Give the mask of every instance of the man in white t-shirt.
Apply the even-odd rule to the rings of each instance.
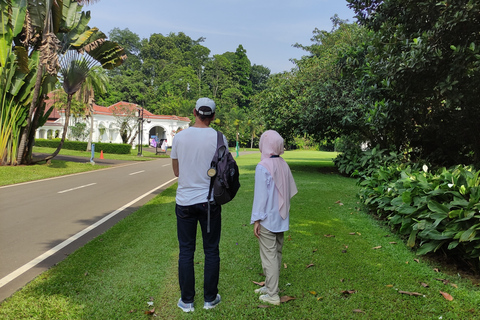
[[[214,308],[221,300],[218,289],[220,258],[219,253],[219,245],[221,229],[221,206],[210,202],[210,232],[207,232],[207,226],[208,204],[207,200],[211,178],[206,174],[209,168],[217,146],[217,133],[214,129],[209,127],[215,116],[215,102],[208,98],[199,98],[193,111],[195,118],[195,124],[187,129],[183,130],[176,134],[173,140],[171,154],[172,164],[174,173],[178,178],[178,185],[176,197],[177,232],[180,252],[179,257],[179,283],[181,291],[181,297],[176,305],[186,312],[194,311],[195,282],[194,267],[194,257],[196,242],[197,222],[201,225],[205,258],[204,269],[204,309]],[[226,141],[224,136],[225,145],[228,145]]]

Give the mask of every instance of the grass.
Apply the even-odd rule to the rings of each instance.
[[[292,200],[290,231],[286,232],[283,261],[286,268],[282,269],[280,279],[281,295],[296,298],[277,307],[264,307],[253,292],[257,287],[252,281],[263,281],[257,241],[249,223],[253,196],[254,170],[260,154],[243,155],[237,159],[241,170],[241,188],[235,200],[223,207],[222,224],[220,290],[223,302],[212,310],[203,310],[203,258],[200,235],[197,242],[196,267],[197,299],[195,313],[185,314],[175,305],[180,295],[177,280],[177,264],[178,254],[174,208],[175,202],[175,186],[168,189],[140,209],[39,277],[0,305],[0,319],[151,319],[144,311],[154,308],[158,319],[188,318],[193,319],[438,319],[479,319],[478,301],[480,297],[479,289],[468,279],[442,272],[441,267],[416,256],[394,234],[359,209],[355,195],[358,189],[355,180],[336,175],[331,161],[332,153],[296,151],[284,154],[293,171],[299,192]],[[453,296],[453,301],[447,301],[439,292],[447,292]],[[420,297],[401,294],[400,291],[421,293]],[[354,293],[341,293],[348,290]],[[430,286],[423,287],[422,282]]]
[[[0,186],[13,184],[31,181],[76,173],[101,169],[108,166],[96,165],[93,166],[89,163],[77,163],[58,160],[52,160],[51,164],[38,164],[30,166],[0,166]]]
[[[142,150],[143,157],[137,155],[138,151],[132,149],[131,154],[111,154],[105,153],[103,154],[105,159],[112,159],[130,161],[147,161],[153,158],[169,158],[169,155],[161,154],[157,155],[153,152],[146,150]],[[77,156],[91,158],[91,152],[62,149],[58,155]],[[40,147],[34,147],[33,152],[36,153],[42,153],[51,154],[56,150],[54,148]],[[95,152],[94,160],[100,158],[100,150]]]

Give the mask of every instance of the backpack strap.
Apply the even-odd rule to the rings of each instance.
[[[223,138],[223,134],[219,131],[217,131],[217,146],[211,163],[211,167],[217,168],[217,165],[220,158],[222,158],[225,153],[225,151],[224,150],[221,156],[219,155],[220,151],[216,152],[223,146],[224,146]],[[212,195],[213,186],[216,175],[212,177],[211,177],[208,196],[207,197],[207,205],[208,209],[207,216],[207,233],[210,233],[210,203]],[[225,148],[222,149],[225,150]]]

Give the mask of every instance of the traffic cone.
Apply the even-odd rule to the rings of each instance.
[[[101,150],[100,157],[100,159],[104,159],[103,152],[103,150]]]

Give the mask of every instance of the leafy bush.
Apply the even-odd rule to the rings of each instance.
[[[442,251],[461,259],[478,269],[480,264],[480,171],[476,171],[473,167],[459,165],[449,169],[441,168],[432,172],[426,164],[406,162],[403,155],[385,150],[381,150],[377,148],[362,152],[359,148],[351,149],[338,156],[335,162],[340,172],[353,176],[359,177],[360,190],[359,197],[362,203],[371,212],[386,220],[391,227],[407,239],[407,245],[416,249],[418,256],[433,252]]]
[[[335,158],[334,162],[340,172],[347,175],[364,179],[370,176],[381,166],[401,163],[404,159],[403,155],[396,152],[385,150],[387,149],[382,149],[378,146],[374,148],[365,151],[361,151],[360,147],[350,148]]]
[[[420,169],[418,165],[409,165],[381,167],[369,177],[363,180],[360,184],[362,188],[359,194],[361,200],[368,208],[386,219],[390,225],[400,233],[408,237],[407,245],[417,248],[417,254],[422,255],[440,250],[449,252],[478,266],[480,255],[480,197],[480,171],[475,171],[472,167],[458,166],[449,169],[443,168],[435,172],[429,172],[426,166]]]
[[[98,151],[103,150],[104,153],[117,154],[131,154],[132,146],[128,144],[124,144],[104,143],[97,142],[95,145],[95,150]],[[63,149],[82,151],[85,151],[87,148],[87,142],[75,141],[68,141],[68,140],[64,142]],[[44,139],[35,139],[35,145],[39,147],[44,147],[57,148],[60,142],[59,139],[50,140]]]

